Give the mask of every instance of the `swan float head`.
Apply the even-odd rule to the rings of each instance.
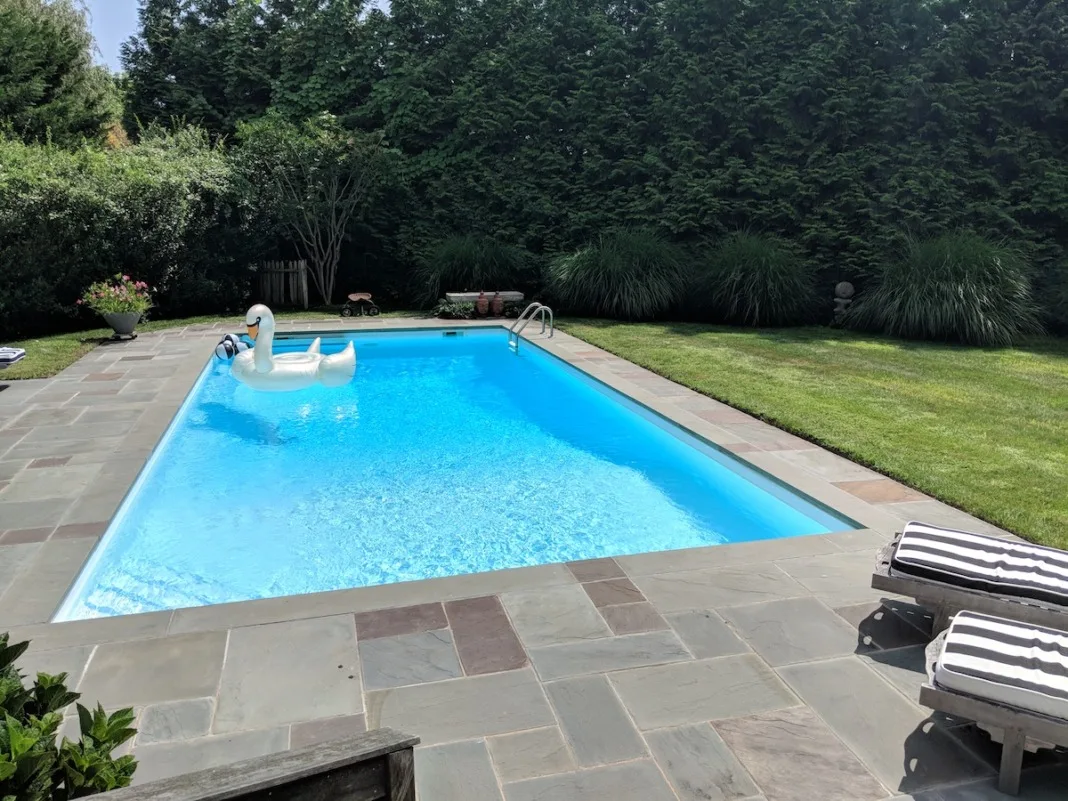
[[[329,387],[337,387],[349,383],[355,371],[356,359],[354,346],[351,340],[340,353],[324,356],[320,352],[321,340],[316,338],[306,352],[273,355],[273,340],[275,332],[275,319],[269,308],[261,303],[249,308],[245,319],[249,337],[255,341],[255,347],[236,356],[231,367],[231,376],[254,389],[269,391],[286,391],[302,389],[317,384]]]
[[[249,309],[246,315],[246,324],[248,331],[248,336],[255,341],[259,334],[261,328],[267,333],[273,336],[275,329],[275,323],[273,315],[269,308],[262,304],[256,304]]]

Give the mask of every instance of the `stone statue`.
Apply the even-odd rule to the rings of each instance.
[[[852,284],[846,281],[842,281],[837,284],[834,291],[835,295],[834,304],[835,302],[833,325],[841,325],[843,316],[848,308],[852,303],[855,290]]]

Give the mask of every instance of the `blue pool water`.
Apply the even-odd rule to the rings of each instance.
[[[265,394],[238,384],[218,360],[208,365],[57,615],[59,621],[313,592],[572,560],[843,530],[855,526],[780,486],[532,345],[524,344],[518,357],[510,351],[504,330],[494,329],[444,336],[442,331],[353,334],[358,354],[357,376],[344,388]],[[275,351],[304,350],[309,340],[279,340]],[[324,339],[323,353],[340,351],[345,338]]]

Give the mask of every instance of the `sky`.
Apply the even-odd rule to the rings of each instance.
[[[97,56],[97,60],[107,65],[113,70],[119,70],[121,66],[119,55],[120,47],[137,29],[138,0],[85,0],[91,16],[91,27],[100,52]]]

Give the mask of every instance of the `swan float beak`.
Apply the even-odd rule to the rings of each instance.
[[[259,326],[258,322],[254,324],[247,325],[248,335],[252,340],[256,340],[258,334]]]

